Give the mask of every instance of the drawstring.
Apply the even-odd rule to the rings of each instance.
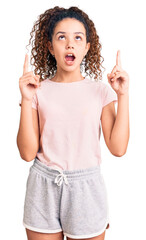
[[[58,177],[56,177],[54,182],[57,183],[58,187],[59,186],[63,183],[63,178],[66,184],[68,184],[67,178],[65,174],[62,173],[64,172],[59,172],[61,173],[56,176]]]

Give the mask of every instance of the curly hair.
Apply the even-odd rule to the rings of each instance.
[[[94,77],[95,80],[102,79],[102,74],[101,67],[105,69],[102,65],[104,59],[101,55],[101,49],[102,47],[99,41],[99,37],[97,33],[93,22],[89,19],[88,15],[77,7],[71,7],[67,9],[57,6],[47,10],[42,14],[39,15],[38,20],[34,23],[31,33],[30,31],[30,36],[29,43],[26,47],[32,44],[31,57],[31,64],[35,67],[34,72],[35,74],[40,76],[40,82],[55,75],[57,67],[56,59],[53,57],[48,48],[48,41],[52,42],[52,37],[57,23],[65,18],[74,18],[78,20],[83,23],[86,31],[86,42],[90,42],[90,47],[80,66],[81,73],[84,69],[86,76]]]

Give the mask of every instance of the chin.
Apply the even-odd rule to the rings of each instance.
[[[71,72],[77,70],[78,68],[80,72],[80,64],[82,63],[78,62],[79,63],[76,62],[72,65],[66,65],[66,63],[62,62],[63,63],[58,65],[57,63],[57,68],[60,69],[61,69],[67,72]]]
[[[80,70],[80,67],[78,66],[72,66],[74,65],[71,66],[61,67],[61,69],[67,72],[73,72],[79,68]]]

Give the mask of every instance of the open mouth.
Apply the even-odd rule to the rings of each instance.
[[[65,56],[66,62],[72,62],[76,59],[75,58],[74,54],[68,54]]]

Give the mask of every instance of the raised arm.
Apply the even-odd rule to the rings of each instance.
[[[28,72],[28,56],[26,53],[25,60],[23,70],[23,75],[19,80],[19,85],[22,97],[21,102],[21,108],[20,121],[19,128],[17,136],[17,144],[20,154],[21,158],[26,161],[30,161],[34,159],[39,148],[39,126],[38,115],[37,110],[33,109],[32,106],[32,99],[37,87],[39,86],[39,77],[34,75],[33,76],[33,72]]]
[[[117,114],[116,116],[114,104],[113,102],[105,106],[102,111],[101,121],[104,138],[107,146],[111,153],[116,156],[123,156],[126,152],[128,144],[130,131],[129,128],[129,77],[127,73],[123,70],[121,66],[120,51],[118,51],[117,54],[116,61],[116,65],[113,69],[111,73],[111,74],[106,75],[108,76],[108,82],[109,82],[111,86],[117,94],[118,102],[117,110]]]

